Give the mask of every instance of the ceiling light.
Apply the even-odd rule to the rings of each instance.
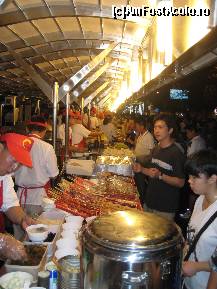
[[[79,96],[79,93],[76,89],[73,93],[74,96],[77,97]]]
[[[64,86],[63,84],[63,89],[65,92],[69,92],[70,88],[69,85],[65,84]]]

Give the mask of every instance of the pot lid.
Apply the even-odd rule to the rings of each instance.
[[[136,211],[131,211],[119,211],[112,213],[108,215],[104,215],[100,217],[95,219],[88,227],[86,233],[92,237],[96,242],[101,244],[105,246],[109,246],[123,248],[134,248],[136,249],[159,245],[166,242],[172,242],[182,235],[175,223],[165,219],[155,214]]]

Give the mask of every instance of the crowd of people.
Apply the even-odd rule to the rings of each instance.
[[[204,119],[196,115],[190,116],[166,114],[159,114],[155,116],[139,116],[134,119],[130,118],[126,119],[115,117],[109,112],[99,112],[93,107],[89,113],[86,108],[82,114],[79,110],[69,110],[69,146],[72,151],[82,151],[85,147],[86,138],[103,136],[111,145],[117,137],[117,128],[122,131],[123,140],[128,147],[134,151],[136,157],[136,161],[133,167],[135,181],[144,211],[152,212],[170,220],[176,221],[176,216],[179,211],[181,199],[185,201],[185,208],[191,206],[192,214],[187,229],[185,251],[182,271],[184,278],[183,288],[192,289],[217,289],[217,283],[217,151],[217,140],[216,133],[217,123],[214,118]],[[25,205],[40,205],[50,183],[59,173],[55,152],[52,146],[43,140],[48,128],[45,118],[41,116],[34,116],[26,125],[26,135],[21,135],[13,132],[4,134],[0,138],[0,210],[14,223],[15,233],[24,229],[35,222],[26,212]],[[0,259],[9,258],[16,259],[25,258],[25,251],[23,245],[14,238],[3,233],[3,222],[0,222]],[[65,118],[66,114],[63,110],[58,127],[58,135],[64,148],[65,144]],[[15,194],[11,175],[12,173],[18,190]]]
[[[175,220],[175,216],[180,206],[181,194],[185,194],[185,207],[191,205],[193,211],[187,229],[187,235],[185,249],[185,256],[182,270],[184,278],[183,288],[192,289],[212,289],[217,288],[217,221],[217,140],[216,133],[217,123],[214,118],[206,119],[201,119],[195,114],[193,118],[187,117],[178,117],[174,115],[164,114],[160,114],[154,117],[141,117],[127,120],[124,127],[127,146],[134,150],[137,160],[134,166],[135,180],[143,207],[145,211],[153,212],[170,220]]]

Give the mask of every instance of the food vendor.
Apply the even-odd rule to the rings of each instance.
[[[0,210],[1,214],[0,219],[0,259],[4,260],[4,259],[8,258],[16,260],[17,259],[23,259],[26,255],[23,244],[10,235],[4,234],[4,224],[3,213],[15,224],[19,225],[24,229],[29,225],[33,224],[34,222],[30,217],[25,214],[23,210],[19,205],[19,201],[15,192],[14,189],[13,181],[10,175],[18,169],[20,165],[32,167],[32,162],[30,152],[33,144],[33,140],[25,136],[19,134],[13,133],[8,133],[1,136],[0,139]]]
[[[26,204],[42,205],[42,201],[45,196],[50,183],[50,179],[55,178],[59,172],[57,164],[57,160],[55,152],[53,146],[43,140],[46,133],[46,122],[44,118],[40,116],[35,116],[27,125],[27,129],[30,137],[34,142],[31,152],[31,156],[33,165],[33,168],[21,167],[15,172],[15,182],[18,187],[17,194],[21,205],[25,207]]]
[[[92,107],[90,111],[90,129],[93,130],[94,130],[99,127],[98,117],[97,119],[96,114],[97,111],[95,107]]]
[[[63,146],[65,146],[65,128],[66,116],[66,112],[63,112],[62,119],[62,124],[57,127],[57,139],[58,137],[61,141]],[[69,110],[69,144],[71,144],[72,138],[72,131],[71,127],[74,123],[74,112],[71,110]]]
[[[74,151],[79,150],[77,151],[82,151],[85,147],[85,139],[88,137],[95,137],[99,135],[101,133],[93,132],[92,132],[86,128],[85,127],[82,123],[82,117],[80,113],[81,112],[76,112],[73,117],[74,119],[74,123],[71,127],[72,133],[72,143],[71,141],[72,146],[72,150]]]

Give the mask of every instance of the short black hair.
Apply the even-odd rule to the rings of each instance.
[[[185,130],[194,131],[197,133],[198,132],[198,128],[196,123],[190,123],[192,124],[188,124],[185,128]]]
[[[145,127],[146,129],[147,125],[147,121],[145,117],[143,116],[139,117],[135,120],[136,123]]]
[[[164,121],[166,124],[169,130],[170,129],[172,128],[173,130],[171,137],[176,137],[177,135],[177,127],[176,122],[174,116],[164,113],[162,113],[158,115],[154,118],[154,124],[158,121]]]
[[[27,124],[27,127],[30,132],[35,131],[41,132],[46,130],[46,127],[40,126],[41,125],[31,124]],[[45,124],[46,122],[45,118],[42,116],[38,116],[39,115],[35,116],[32,116],[31,121],[34,122],[39,122]]]
[[[213,150],[209,149],[205,149],[198,152],[190,156],[186,162],[185,166],[185,170],[186,174],[191,175],[199,178],[199,174],[204,174],[208,177],[210,177],[213,175],[217,175],[217,152]]]
[[[112,119],[112,117],[110,116],[106,116],[103,121],[103,125],[107,125],[107,124],[111,123]]]

